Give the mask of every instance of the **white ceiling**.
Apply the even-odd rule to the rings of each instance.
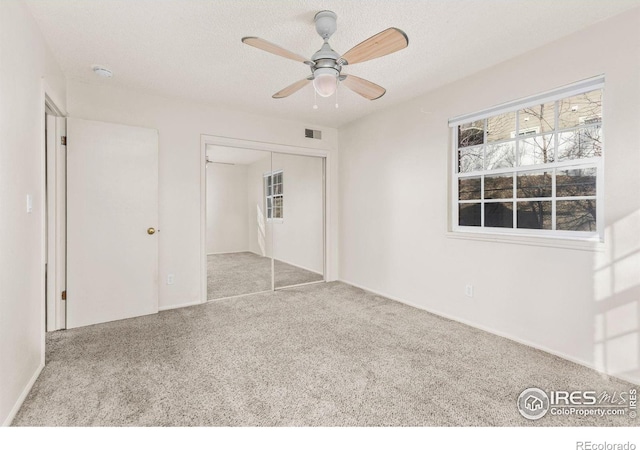
[[[206,156],[209,161],[228,164],[243,165],[249,165],[261,160],[271,158],[271,153],[267,151],[262,151],[213,145],[206,145]]]
[[[640,0],[328,0],[65,0],[26,0],[68,79],[108,84],[245,111],[336,127],[393,104],[403,101],[523,53],[640,4]],[[339,92],[339,109],[335,109],[333,99],[318,99],[319,109],[313,110],[313,90],[310,85],[287,99],[273,100],[270,95],[311,73],[304,64],[266,53],[240,43],[243,36],[258,36],[302,55],[311,56],[323,43],[314,30],[313,19],[316,12],[324,9],[334,10],[338,16],[338,29],[329,42],[341,54],[368,37],[391,26],[404,30],[409,38],[409,47],[389,56],[348,67],[344,71],[370,80],[387,88],[387,94],[377,101],[368,101],[343,88]],[[113,79],[99,79],[90,71],[93,64],[105,65],[115,73]]]

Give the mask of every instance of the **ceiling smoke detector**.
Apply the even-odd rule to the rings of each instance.
[[[112,71],[102,66],[97,65],[93,65],[92,68],[93,72],[97,75],[104,78],[111,78],[113,75]]]

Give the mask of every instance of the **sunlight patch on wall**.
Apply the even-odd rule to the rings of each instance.
[[[618,260],[613,266],[614,270],[613,275],[613,287],[614,293],[619,293],[632,288],[640,284],[640,252],[625,256],[622,260]]]
[[[257,229],[258,239],[258,243],[260,250],[262,256],[266,256],[266,236],[265,225],[264,214],[259,204],[256,205]]]
[[[619,259],[635,252],[640,252],[640,211],[636,211],[636,212],[615,223],[612,227],[612,236],[613,240],[612,245],[614,259]],[[640,272],[636,272],[637,276]]]
[[[628,379],[637,379],[640,375],[640,232],[640,209],[605,229],[605,251],[594,256],[594,299],[596,303],[596,310],[594,316],[594,326],[593,359],[595,368],[609,374],[621,376]]]
[[[627,303],[612,309],[605,314],[606,320],[605,326],[607,338],[613,338],[613,337],[636,331],[638,326],[638,303],[634,302]]]

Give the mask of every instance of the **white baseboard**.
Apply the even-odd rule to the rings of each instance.
[[[44,364],[41,363],[37,368],[14,405],[9,414],[2,424],[3,427],[7,427],[11,425],[12,422],[32,388],[44,367]]]
[[[170,310],[175,309],[192,306],[204,304],[200,301],[195,301],[195,302],[176,304],[168,305],[159,307],[158,310],[159,312],[162,311]]]
[[[448,314],[419,305],[410,302],[388,294],[378,291],[344,280],[337,280],[343,283],[353,286],[368,292],[430,313],[443,318],[467,325],[494,335],[508,339],[515,342],[553,355],[593,370],[605,376],[619,379],[634,384],[640,384],[640,380],[621,374],[610,374],[602,371],[596,368],[590,363],[584,360],[550,349],[546,347],[494,329]]]

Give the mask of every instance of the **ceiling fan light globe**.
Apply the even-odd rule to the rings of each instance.
[[[314,88],[319,96],[323,97],[329,97],[335,93],[337,89],[337,71],[330,69],[319,69],[315,71],[313,83]]]

